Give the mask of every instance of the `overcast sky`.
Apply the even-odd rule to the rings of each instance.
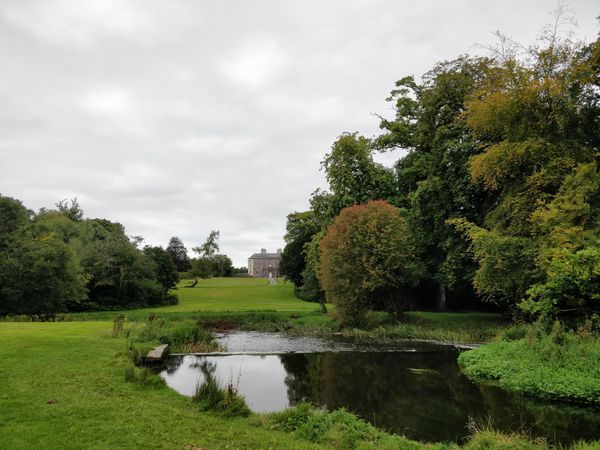
[[[378,121],[372,114],[390,115],[391,110],[385,99],[396,80],[406,75],[421,75],[441,59],[451,59],[463,53],[484,53],[476,44],[493,44],[497,28],[524,44],[532,41],[544,24],[550,22],[554,3],[546,0],[460,1],[348,1],[279,1],[149,1],[56,1],[0,0],[0,194],[21,199],[30,209],[53,206],[60,199],[77,197],[87,216],[107,218],[125,224],[128,234],[144,236],[147,243],[166,245],[170,237],[177,234],[189,248],[203,241],[211,229],[221,230],[221,251],[231,256],[235,265],[246,265],[248,255],[264,247],[272,251],[282,246],[287,213],[307,209],[310,192],[325,185],[319,162],[337,136],[344,131],[358,131],[370,137],[377,132]],[[597,36],[600,5],[597,0],[578,0],[571,3],[580,36],[589,41]],[[390,165],[399,155],[385,154],[377,159]]]

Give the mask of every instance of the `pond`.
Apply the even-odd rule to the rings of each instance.
[[[308,337],[292,337],[275,333],[236,332],[220,335],[219,339],[228,349],[228,354],[194,355],[174,355],[168,360],[166,368],[161,374],[169,386],[182,394],[192,396],[209,371],[224,385],[232,381],[254,412],[272,412],[282,410],[301,401],[307,401],[331,410],[343,407],[383,429],[423,441],[460,441],[469,434],[469,423],[490,424],[502,431],[523,431],[548,438],[552,442],[565,444],[580,439],[600,439],[600,409],[537,401],[507,392],[495,386],[473,383],[460,373],[455,360],[460,349],[453,346],[424,342],[406,341],[390,344],[363,344],[340,339],[328,340]]]

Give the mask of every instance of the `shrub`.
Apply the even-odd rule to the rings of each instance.
[[[404,295],[408,287],[413,286],[419,279],[423,271],[421,263],[415,256],[415,246],[412,240],[408,222],[401,210],[383,201],[373,201],[363,205],[357,205],[343,210],[328,228],[320,244],[320,264],[318,275],[328,301],[336,305],[341,321],[352,324],[359,324],[363,321],[365,312],[369,309],[382,309],[398,317],[406,307],[407,299]]]
[[[598,294],[600,290],[600,247],[594,246],[567,255],[552,262],[547,272],[547,278],[545,282],[534,285],[527,293],[529,297],[519,305],[523,310],[539,318],[547,324],[551,324],[556,319],[570,323],[580,323],[596,314],[600,313],[600,299]]]

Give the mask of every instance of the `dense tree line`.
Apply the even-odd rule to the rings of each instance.
[[[322,163],[330,190],[313,192],[310,211],[289,214],[281,269],[296,284],[300,296],[315,300],[325,294],[330,301],[371,270],[370,280],[377,280],[385,270],[399,269],[389,262],[411,248],[412,262],[402,262],[405,273],[411,266],[413,287],[395,285],[406,280],[396,276],[379,286],[363,279],[354,293],[345,292],[345,302],[363,302],[369,307],[395,312],[411,303],[420,308],[464,308],[491,303],[509,312],[546,321],[591,318],[600,314],[600,174],[598,170],[600,137],[600,39],[587,45],[559,36],[556,27],[549,27],[535,44],[526,49],[501,36],[501,46],[488,57],[465,56],[437,64],[419,80],[411,76],[400,79],[388,99],[396,111],[392,119],[380,117],[381,134],[368,139],[356,133],[344,133],[335,141]],[[373,153],[403,148],[406,154],[390,169],[374,162]],[[399,212],[386,215],[387,227],[404,230],[393,237],[380,233],[381,223],[367,217],[377,207],[380,215],[392,207]],[[394,301],[380,302],[382,285],[394,293]],[[357,214],[350,227],[347,208]],[[384,200],[386,204],[372,205],[372,200]],[[354,205],[368,205],[358,211]]]
[[[57,312],[119,309],[177,303],[177,297],[168,291],[174,288],[179,278],[176,268],[168,252],[161,248],[147,246],[142,250],[138,249],[136,240],[129,240],[121,224],[102,219],[83,219],[83,212],[76,201],[58,203],[56,209],[42,209],[36,214],[26,209],[19,200],[0,195],[0,316],[11,314],[25,314],[35,319],[45,320],[53,317]]]
[[[192,251],[198,254],[198,258],[189,258],[187,250],[181,240],[175,236],[171,238],[166,249],[171,256],[179,272],[185,272],[195,278],[224,277],[230,277],[235,273],[243,273],[245,270],[233,268],[232,260],[226,255],[218,253],[219,249],[218,241],[220,234],[218,230],[212,230],[207,238],[206,242],[199,246],[192,248]]]
[[[183,242],[176,236],[172,237],[165,249],[159,246],[146,246],[138,248],[143,241],[140,236],[128,237],[122,225],[105,219],[87,219],[76,200],[58,202],[55,209],[41,209],[37,214],[25,208],[19,200],[0,195],[0,317],[13,314],[27,315],[36,320],[50,320],[59,312],[105,310],[115,310],[177,303],[177,297],[173,292],[180,278],[180,272],[186,272],[197,278],[222,277],[244,272],[244,268],[234,270],[231,259],[227,255],[219,254],[219,231],[212,231],[204,244],[193,249],[200,257],[189,258]]]

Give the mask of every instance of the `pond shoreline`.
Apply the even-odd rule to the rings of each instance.
[[[235,344],[229,351],[173,354],[161,375],[170,387],[189,397],[209,372],[223,383],[229,379],[246,399],[251,410],[261,414],[282,411],[299,403],[299,398],[331,411],[343,408],[355,412],[366,421],[373,421],[378,426],[420,441],[460,441],[465,435],[465,426],[471,419],[483,424],[485,416],[493,418],[495,428],[505,433],[514,433],[514,419],[532,429],[532,436],[543,437],[560,445],[569,445],[581,436],[591,440],[600,437],[600,421],[589,417],[595,411],[584,409],[563,409],[563,405],[526,399],[493,383],[470,380],[462,375],[457,364],[457,355],[463,353],[454,343],[434,343],[421,340],[402,340],[393,348],[388,340],[379,346],[371,342],[365,347],[363,343],[291,336],[284,333],[236,331],[221,334],[219,341],[222,345],[225,337]],[[435,418],[436,410],[444,419],[442,424]],[[265,346],[261,339],[267,340],[268,349],[260,348]],[[277,340],[281,340],[281,346],[275,345]],[[234,347],[241,343],[245,348]]]

